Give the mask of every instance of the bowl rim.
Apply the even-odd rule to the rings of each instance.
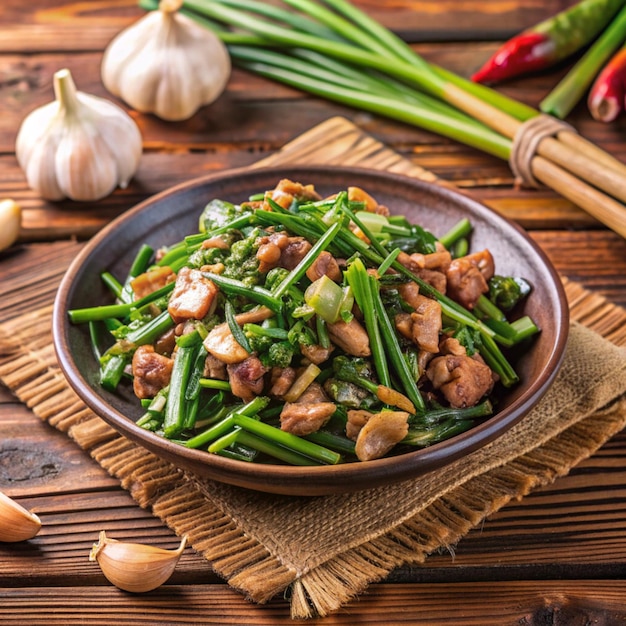
[[[320,486],[306,485],[305,494],[319,495],[346,491],[337,482],[345,483],[361,477],[360,483],[373,473],[377,477],[372,486],[409,479],[415,476],[418,468],[425,468],[422,473],[434,470],[478,449],[497,438],[521,419],[543,396],[554,380],[563,361],[569,328],[569,308],[561,279],[544,251],[519,225],[493,209],[455,189],[396,173],[361,167],[293,164],[267,167],[240,167],[212,173],[177,184],[145,199],[118,216],[89,240],[74,259],[61,280],[54,303],[52,322],[53,343],[60,368],[71,387],[89,408],[121,434],[177,465],[207,466],[207,477],[223,482],[269,492],[297,495],[299,485],[311,481],[321,481]],[[558,304],[556,333],[546,365],[540,376],[530,382],[527,390],[502,411],[495,414],[471,429],[437,444],[399,455],[365,462],[303,467],[272,464],[252,464],[184,447],[136,425],[133,419],[116,410],[95,393],[73,360],[69,345],[68,330],[71,324],[67,316],[67,302],[72,293],[73,276],[94,250],[124,223],[171,196],[223,180],[252,176],[275,176],[277,180],[296,172],[308,173],[318,177],[330,172],[336,174],[339,169],[348,179],[351,173],[362,176],[379,177],[402,184],[426,188],[447,201],[470,203],[480,212],[490,214],[517,232],[538,257],[556,290]],[[256,476],[261,470],[265,479],[261,482]],[[180,454],[184,457],[184,463],[176,463]]]

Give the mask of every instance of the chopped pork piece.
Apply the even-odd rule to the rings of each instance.
[[[242,362],[251,355],[234,339],[227,323],[222,323],[212,329],[204,340],[204,345],[208,353],[225,364]],[[243,325],[247,323],[258,323],[263,321],[274,315],[272,311],[266,307],[261,306],[246,312],[235,315],[235,319],[239,325]]]
[[[443,294],[446,294],[447,290],[447,275],[441,271],[428,269],[429,268],[424,268],[415,272],[418,277],[438,291]]]
[[[398,292],[401,298],[410,306],[415,309],[419,306],[420,302],[419,286],[414,282],[410,282],[404,283],[398,287]]]
[[[357,437],[355,449],[356,454],[360,461],[374,460],[385,456],[394,446],[405,438],[408,432],[408,423],[409,413],[402,411],[383,411],[372,416],[361,429]]]
[[[484,362],[466,355],[447,355],[435,357],[427,367],[426,374],[434,388],[441,392],[452,407],[459,408],[474,406],[487,394],[492,390],[494,383],[494,376],[492,371]]]
[[[157,353],[152,345],[142,345],[136,349],[132,359],[133,388],[136,396],[141,399],[150,398],[154,397],[160,390],[169,384],[171,377],[173,365],[173,359]]]
[[[224,250],[228,250],[230,247],[228,243],[222,235],[217,235],[202,242],[201,247],[206,249],[215,248]]]
[[[146,296],[176,279],[176,275],[169,266],[164,266],[152,269],[139,275],[130,281],[130,285],[136,300]]]
[[[300,436],[303,436],[317,431],[330,419],[336,408],[333,402],[325,402],[323,403],[286,403],[283,408],[280,415],[281,430]]]
[[[447,270],[452,260],[451,254],[438,241],[436,244],[436,252],[427,254],[417,253],[410,254],[410,258],[417,264],[420,269],[424,269],[437,270],[445,273]]]
[[[419,296],[420,302],[415,312],[411,314],[412,326],[412,339],[420,349],[435,353],[439,352],[439,337],[442,327],[442,314],[441,305],[436,301],[431,298],[423,296]]]
[[[296,378],[296,370],[291,367],[284,368],[274,367],[271,372],[271,387],[270,385],[269,395],[281,399],[292,386]]]
[[[444,337],[440,343],[439,352],[443,355],[454,355],[458,356],[466,354],[466,349],[457,339],[453,337]]]
[[[257,239],[258,247],[256,256],[259,261],[259,272],[266,273],[278,266],[281,257],[282,251],[286,248],[289,243],[289,238],[285,233],[279,232],[264,236]]]
[[[495,262],[489,250],[485,249],[481,251],[466,255],[464,258],[476,265],[487,281],[495,274]]]
[[[401,251],[397,257],[398,262],[405,266],[408,269],[413,272],[417,272],[419,269],[423,269],[420,266],[408,253]]]
[[[264,367],[258,357],[251,356],[239,363],[227,365],[228,378],[231,388],[231,392],[236,396],[244,400],[244,402],[249,402],[258,396],[262,395],[264,384],[264,377],[270,368]]]
[[[154,344],[155,351],[163,355],[171,355],[174,350],[176,346],[176,334],[174,328],[167,331],[156,340]]]
[[[359,433],[363,427],[374,414],[369,411],[362,409],[351,409],[347,411],[346,436],[355,442]]]
[[[336,408],[334,403],[330,401],[322,386],[316,382],[312,382],[294,403],[286,403],[281,413],[281,429],[299,435],[309,434],[318,430],[325,424],[332,415]]]
[[[275,189],[268,193],[272,200],[285,209],[289,208],[295,198],[302,200],[317,200],[321,199],[315,190],[313,185],[306,185],[286,179],[281,179]],[[265,203],[263,209],[271,210],[269,203]]]
[[[270,309],[264,306],[260,306],[245,312],[235,315],[235,319],[240,326],[248,323],[259,323],[273,316],[275,314]]]
[[[205,360],[203,374],[204,377],[216,379],[224,381],[228,379],[226,367],[226,363],[220,360],[211,354],[208,354]]]
[[[395,316],[395,325],[398,332],[408,339],[412,340],[420,349],[433,353],[439,352],[439,337],[442,327],[441,305],[437,301],[417,293],[411,300],[417,310],[413,313],[400,313]]]
[[[268,242],[262,242],[259,246],[256,253],[256,257],[259,261],[258,270],[260,273],[265,274],[276,267],[278,267],[282,252],[281,248],[276,244],[272,242],[267,238]]]
[[[348,324],[342,320],[327,325],[327,329],[332,342],[338,346],[348,354],[359,357],[365,357],[371,355],[369,337],[366,331],[356,318],[353,318]]]
[[[470,310],[474,308],[478,298],[489,290],[487,281],[493,276],[495,265],[492,257],[488,250],[483,251],[455,259],[451,263],[446,273],[448,295]]]
[[[278,265],[286,269],[291,270],[297,266],[313,246],[303,237],[289,237],[289,240],[286,246],[282,251]]]
[[[311,362],[318,365],[328,360],[334,349],[332,345],[326,348],[316,344],[312,345],[308,345],[300,344],[300,350],[303,356]]]
[[[424,375],[429,362],[435,357],[435,353],[429,352],[425,350],[419,350],[417,359],[418,369],[420,376]]]
[[[430,269],[426,267],[421,267],[409,254],[402,252],[397,257],[398,261],[417,276],[436,289],[441,293],[445,294],[447,287],[447,278],[445,273],[436,269]]]
[[[312,382],[299,397],[295,403],[302,403],[307,404],[328,402],[329,398],[321,385],[316,382]]]
[[[207,315],[218,292],[216,285],[211,281],[203,276],[200,270],[184,267],[178,273],[175,286],[169,301],[168,310],[175,324],[190,319],[200,320]]]
[[[396,314],[394,320],[395,326],[399,333],[407,339],[412,339],[413,335],[412,331],[413,323],[410,313],[403,312]]]
[[[222,323],[212,329],[203,342],[204,346],[208,353],[212,355],[217,359],[227,364],[231,364],[240,363],[249,357],[250,355],[234,338],[227,323]]]
[[[286,403],[281,412],[280,417],[281,429],[296,435],[307,435],[320,429],[330,418],[336,409],[335,404],[330,402],[323,389],[318,383],[312,383],[295,403]]]
[[[313,282],[325,275],[332,280],[336,282],[341,282],[342,278],[342,274],[337,261],[328,251],[322,251],[307,270],[306,273],[307,277]]]
[[[364,202],[366,211],[379,214],[386,216],[390,215],[389,209],[385,206],[381,205],[369,194],[359,187],[352,186],[354,187],[348,187],[348,200],[352,202]]]

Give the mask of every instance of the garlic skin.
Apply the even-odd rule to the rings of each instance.
[[[19,235],[21,223],[21,206],[12,199],[2,199],[0,202],[0,251],[7,249],[16,241]]]
[[[183,0],[161,0],[158,10],[149,13],[118,34],[106,48],[101,65],[102,81],[108,90],[138,111],[144,113],[152,113],[166,121],[180,121],[190,118],[199,108],[216,100],[224,90],[230,76],[231,66],[230,56],[225,46],[215,34],[178,12]]]
[[[33,538],[39,531],[41,527],[41,521],[38,516],[23,507],[11,498],[0,492],[0,542],[21,542]]]
[[[56,72],[53,77],[55,100],[31,112],[22,122],[16,141],[16,153],[17,159],[26,176],[29,186],[40,194],[43,199],[60,200],[66,198],[82,201],[98,200],[110,194],[118,185],[124,189],[137,170],[142,152],[142,138],[137,125],[123,109],[104,99],[77,91],[69,69],[63,69]]]
[[[173,572],[186,545],[187,538],[183,537],[179,546],[176,550],[168,550],[143,544],[118,541],[107,537],[105,531],[101,531],[98,543],[93,545],[89,557],[89,561],[97,561],[104,575],[112,584],[125,591],[136,593],[142,593],[154,590],[168,580]]]

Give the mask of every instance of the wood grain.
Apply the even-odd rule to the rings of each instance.
[[[324,619],[291,620],[285,602],[275,600],[250,612],[250,605],[233,591],[218,585],[167,585],[145,597],[135,598],[111,588],[99,586],[27,589],[7,589],[2,592],[1,623],[11,626],[65,626],[76,622],[76,606],[80,605],[83,622],[95,625],[124,624],[200,624],[207,626],[230,624],[252,626],[309,625],[353,626],[357,624],[380,624],[380,616],[384,616],[384,623],[390,626],[424,625],[537,626],[570,626],[589,624],[617,625],[626,618],[623,605],[626,583],[617,581],[609,585],[603,580],[583,579],[565,584],[553,581],[479,582],[442,585],[430,584],[384,584],[373,587],[371,591],[345,607],[341,613]],[[424,600],[418,606],[414,603],[416,594]]]
[[[131,536],[167,548],[178,544],[174,534],[145,510],[138,508],[123,489],[67,438],[40,421],[5,389],[0,387],[0,486],[45,518],[44,530],[34,539],[19,545],[0,544],[0,623],[13,626],[89,624],[202,624],[206,625],[357,624],[488,626],[575,626],[579,624],[622,624],[626,622],[626,524],[625,519],[626,433],[621,433],[567,476],[498,512],[447,552],[431,556],[422,568],[403,568],[327,620],[291,621],[287,602],[279,598],[265,606],[253,606],[214,575],[205,561],[187,549],[170,584],[148,595],[134,596],[119,591],[105,581],[98,568],[87,560],[88,551],[104,524],[118,537]],[[276,153],[285,143],[332,115],[342,115],[379,141],[525,226],[564,275],[626,307],[626,243],[553,192],[516,190],[506,163],[415,128],[328,103],[236,70],[222,99],[184,124],[167,124],[149,116],[135,116],[144,135],[145,149],[141,167],[130,187],[92,206],[70,202],[48,203],[28,189],[13,153],[18,124],[29,111],[52,99],[51,77],[54,70],[70,66],[80,89],[111,99],[100,82],[99,66],[103,48],[119,30],[142,14],[134,0],[4,0],[0,5],[0,197],[16,197],[24,207],[23,243],[0,255],[1,321],[51,299],[66,266],[82,246],[80,242],[130,206],[170,186],[208,172],[244,166]],[[572,0],[491,0],[481,3],[464,0],[355,0],[356,4],[405,37],[428,59],[467,77],[498,47],[499,40],[571,4]],[[608,126],[592,121],[582,102],[569,117],[581,133],[626,162],[626,117]],[[507,94],[535,106],[569,68],[565,65],[499,86]]]
[[[0,52],[69,51],[102,49],[117,32],[143,15],[135,0],[113,0],[69,1],[39,0],[35,11],[28,5],[15,0],[6,0],[0,10]],[[471,5],[453,0],[407,0],[396,2],[390,7],[383,7],[375,0],[357,0],[353,3],[409,41],[484,40],[505,39],[522,28],[529,26],[570,4],[561,0],[525,2],[523,7],[504,0],[489,0],[483,11],[477,12]],[[277,4],[276,0],[270,0],[268,4]]]
[[[4,107],[0,122],[0,165],[5,173],[0,184],[0,195],[16,199],[25,208],[21,241],[39,241],[67,236],[89,237],[109,221],[138,202],[176,183],[214,171],[247,165],[276,152],[287,142],[335,114],[343,115],[357,126],[417,165],[434,172],[437,176],[471,192],[475,198],[502,212],[527,228],[600,227],[594,219],[552,191],[516,190],[508,165],[496,158],[421,130],[335,105],[235,70],[226,92],[213,106],[203,109],[189,121],[175,124],[130,112],[137,122],[144,138],[144,154],[138,171],[127,190],[118,190],[98,203],[46,202],[26,186],[24,176],[12,154],[18,127],[26,113],[52,99],[51,76],[60,66],[60,54],[6,57],[0,91]],[[79,89],[114,100],[104,89],[99,80],[99,52],[72,55],[72,70]],[[619,158],[626,159],[626,151],[619,142],[620,125],[580,124],[581,132]],[[456,46],[444,56],[445,45],[426,50],[434,60],[442,60],[453,68],[467,52]],[[532,100],[525,91],[525,101]]]

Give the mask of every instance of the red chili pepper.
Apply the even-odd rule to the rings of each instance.
[[[588,96],[588,107],[594,119],[605,122],[612,122],[626,107],[626,45],[616,53],[606,65],[594,81]]]
[[[505,43],[472,77],[474,82],[492,83],[544,69],[570,56],[590,43],[605,27],[624,4],[624,0],[581,0],[579,3],[541,22],[517,35]]]
[[[526,31],[508,41],[471,77],[474,82],[498,82],[513,77],[522,73],[528,73],[541,70],[552,64],[555,51],[555,43],[544,34],[530,31]]]

